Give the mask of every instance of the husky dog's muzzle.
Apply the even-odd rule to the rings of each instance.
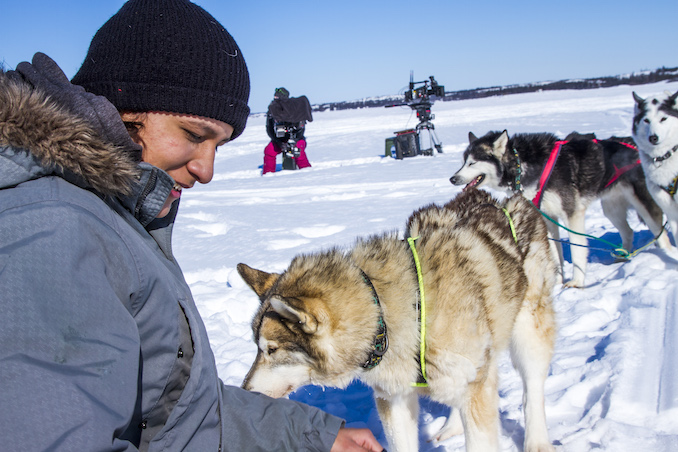
[[[478,185],[482,183],[485,178],[485,174],[481,174],[474,179],[470,182],[468,183],[464,189],[465,190]],[[465,183],[463,179],[456,175],[454,175],[449,179],[452,184],[455,185],[461,185]]]

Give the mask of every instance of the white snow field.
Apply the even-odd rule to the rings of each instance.
[[[444,153],[397,160],[384,156],[384,141],[396,131],[414,126],[418,121],[409,107],[316,112],[306,131],[311,169],[260,175],[264,148],[267,143],[264,115],[252,116],[242,137],[218,149],[213,182],[184,192],[173,245],[207,326],[222,380],[239,386],[256,354],[249,322],[260,301],[234,270],[239,262],[269,271],[283,271],[295,254],[351,245],[356,237],[397,229],[402,232],[411,211],[431,202],[443,204],[461,191],[447,180],[460,167],[469,130],[480,136],[488,131],[507,129],[510,134],[522,132],[551,132],[563,137],[571,131],[595,132],[599,138],[630,135],[633,110],[632,90],[644,97],[666,90],[678,91],[678,82],[578,91],[554,91],[454,102],[436,102],[433,106],[434,122]],[[555,352],[546,384],[546,411],[551,440],[559,451],[678,451],[678,261],[652,245],[627,262],[616,262],[605,244],[592,241],[585,289],[555,288],[554,299],[559,328]],[[357,382],[345,389],[304,387],[289,396],[347,419],[348,426],[371,428],[383,445],[387,445],[369,388]],[[507,354],[501,358],[500,379],[501,451],[523,451],[522,383]],[[422,399],[420,418],[420,451],[463,451],[465,442],[461,435],[437,444],[430,441],[450,411],[445,407]],[[597,202],[587,214],[587,233],[617,243],[620,239]],[[637,247],[652,241],[651,234],[635,215],[630,215]]]

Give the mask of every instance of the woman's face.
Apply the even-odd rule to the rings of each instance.
[[[161,112],[141,113],[122,113],[123,122],[139,125],[131,130],[132,139],[142,147],[142,160],[167,172],[175,181],[175,186],[157,218],[162,218],[168,214],[172,203],[179,198],[183,189],[191,188],[197,182],[204,184],[210,182],[213,176],[214,161],[217,147],[229,141],[233,131],[233,127],[221,121],[199,116]]]

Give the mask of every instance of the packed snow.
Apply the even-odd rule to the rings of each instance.
[[[416,126],[417,119],[409,107],[316,112],[307,127],[308,156],[313,168],[294,171],[282,170],[279,156],[277,173],[261,176],[263,150],[268,141],[263,114],[252,116],[242,137],[218,149],[213,182],[184,192],[175,232],[174,249],[207,327],[220,374],[225,383],[239,386],[257,353],[249,323],[260,301],[239,276],[235,267],[240,262],[268,271],[283,271],[296,254],[352,245],[356,237],[395,230],[402,232],[410,212],[429,203],[444,204],[461,191],[447,180],[461,165],[469,130],[480,136],[488,131],[507,129],[509,133],[550,132],[562,137],[572,131],[596,133],[599,138],[630,135],[633,112],[632,90],[644,97],[667,90],[678,91],[678,82],[631,87],[627,86],[583,91],[551,91],[455,102],[437,102],[433,105],[434,123],[445,152],[397,160],[385,156],[385,141],[396,131]],[[558,451],[678,451],[678,260],[651,244],[627,262],[616,262],[605,242],[592,241],[585,289],[556,287],[553,295],[559,328],[555,352],[545,386],[547,420],[551,439]],[[306,386],[289,396],[347,419],[348,426],[370,428],[385,447],[386,441],[369,387],[355,382],[344,390]],[[500,360],[500,450],[523,451],[522,383],[507,354]],[[420,422],[420,451],[464,451],[462,435],[439,443],[430,441],[449,413],[446,407],[421,399]],[[620,236],[603,214],[599,203],[594,203],[587,215],[587,233],[617,244]],[[652,235],[635,214],[629,215],[637,248],[652,242]],[[567,259],[566,279],[573,268]]]

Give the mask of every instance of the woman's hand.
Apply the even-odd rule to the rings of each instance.
[[[378,442],[372,433],[369,429],[341,428],[330,452],[385,452],[385,450]]]

